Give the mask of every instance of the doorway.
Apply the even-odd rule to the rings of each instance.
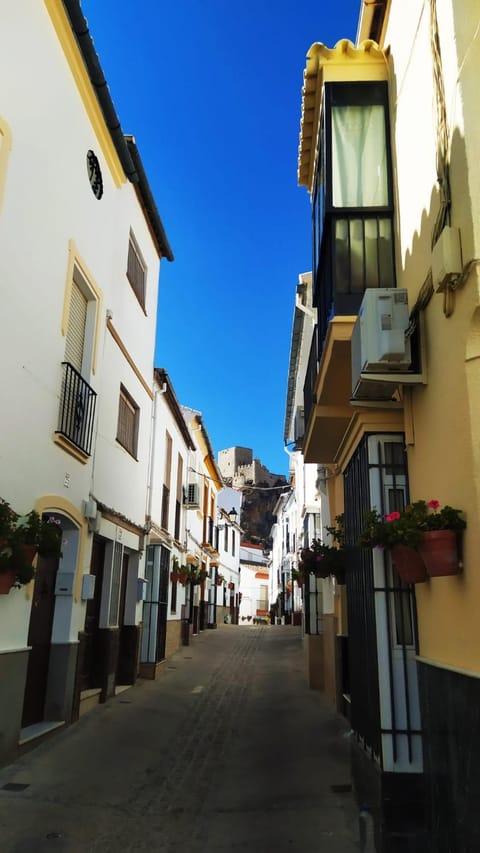
[[[51,638],[55,604],[55,584],[58,567],[58,558],[38,556],[36,569],[28,636],[28,645],[30,649],[27,671],[22,720],[22,727],[30,726],[43,720],[46,695],[51,645]]]

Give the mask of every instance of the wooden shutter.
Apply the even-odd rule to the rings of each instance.
[[[83,363],[84,343],[88,301],[76,283],[72,280],[68,323],[65,350],[65,361],[69,362],[75,369],[81,373]]]

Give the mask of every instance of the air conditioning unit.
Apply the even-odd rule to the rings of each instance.
[[[304,435],[304,406],[297,406],[295,410],[294,417],[294,439],[297,450],[301,448]]]
[[[368,288],[365,292],[352,335],[351,346],[352,370],[352,396],[354,400],[390,400],[395,390],[395,378],[401,374],[405,374],[411,367],[411,354],[410,341],[405,334],[409,324],[408,295],[406,289],[388,288]],[[367,374],[375,374],[375,379],[369,379]],[[402,381],[398,377],[398,385]]]
[[[199,499],[199,487],[197,483],[189,483],[186,488],[184,504],[188,507],[193,508],[197,508],[200,506]]]

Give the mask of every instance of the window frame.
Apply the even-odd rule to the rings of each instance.
[[[126,276],[130,286],[142,310],[146,313],[146,295],[147,273],[147,266],[134,234],[130,228],[128,247],[127,260]],[[137,279],[135,273],[139,269],[142,271],[141,282]],[[134,263],[131,263],[132,255],[134,258]],[[133,269],[134,265],[136,268],[135,272]]]
[[[116,440],[137,462],[139,424],[140,416],[140,408],[123,384],[120,384],[119,398],[117,414],[117,427]],[[120,434],[120,426],[121,406],[122,400],[127,403],[127,407],[133,411],[133,419],[132,442],[131,447],[123,440]]]

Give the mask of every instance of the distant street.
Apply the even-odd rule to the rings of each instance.
[[[307,689],[300,629],[288,626],[223,626],[204,633],[172,658],[156,682],[143,681],[81,718],[78,722],[0,772],[0,848],[3,853],[40,853],[58,851],[72,853],[146,851],[150,853],[219,853],[223,851],[250,851],[256,853],[352,853],[357,850],[358,816],[350,786],[348,735],[344,722],[327,707],[322,695]],[[4,789],[13,783],[27,787],[15,790]]]

